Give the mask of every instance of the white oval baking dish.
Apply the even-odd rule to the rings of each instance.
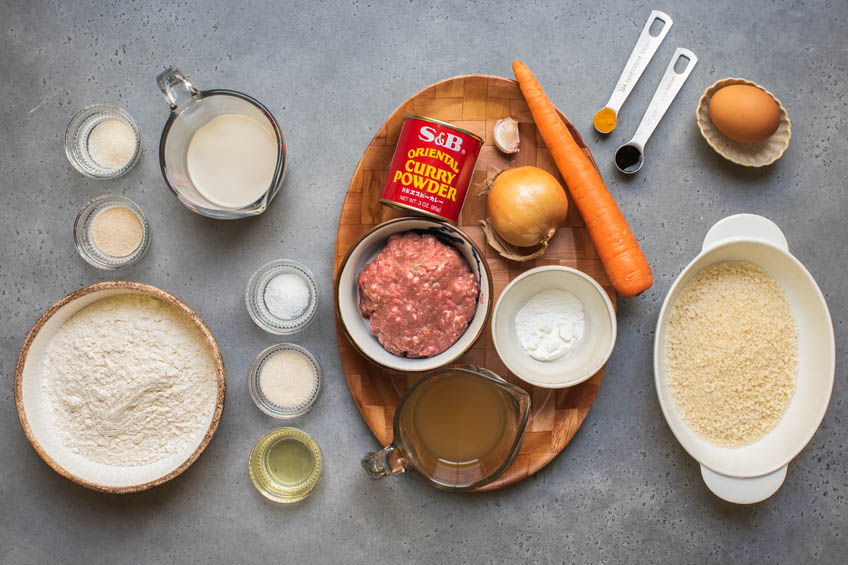
[[[656,389],[664,416],[673,433],[684,449],[700,463],[702,476],[709,489],[722,499],[736,503],[755,503],[768,498],[780,488],[786,476],[788,464],[810,441],[823,419],[832,391],[835,366],[835,348],[833,328],[827,304],[817,284],[805,267],[790,253],[785,236],[775,223],[759,215],[739,214],[719,220],[706,234],[701,251],[679,275],[666,296],[658,320],[654,346],[654,368]],[[747,261],[760,267],[770,274],[783,289],[798,326],[799,361],[795,392],[786,413],[774,429],[755,443],[739,448],[717,447],[698,437],[680,417],[668,388],[664,365],[666,325],[671,308],[680,292],[697,273],[707,266],[721,261]]]

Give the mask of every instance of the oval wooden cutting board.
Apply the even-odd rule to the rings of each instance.
[[[507,166],[533,165],[549,171],[564,185],[550,154],[537,132],[532,116],[515,81],[495,76],[465,75],[441,81],[422,90],[403,103],[378,130],[357,166],[348,188],[339,221],[334,258],[334,278],[343,257],[360,236],[378,224],[404,214],[378,203],[404,117],[410,113],[445,121],[480,135],[485,141],[462,213],[460,227],[484,250],[493,278],[494,302],[512,278],[534,267],[544,265],[564,265],[586,272],[601,283],[615,305],[616,296],[577,210],[570,200],[567,218],[542,258],[524,263],[503,259],[487,244],[479,222],[488,215],[482,185],[486,179]],[[554,391],[526,384],[509,372],[494,347],[488,322],[486,329],[473,348],[457,362],[487,368],[528,391],[532,400],[532,412],[520,451],[513,465],[496,481],[480,490],[492,490],[520,481],[542,468],[561,452],[578,430],[590,410],[603,376],[603,368],[589,380],[574,387]],[[349,343],[336,318],[336,330],[342,364],[350,390],[364,419],[382,447],[392,442],[395,407],[406,388],[420,376],[384,370],[365,359]],[[493,128],[496,121],[509,115],[520,122],[520,152],[505,156],[493,144]],[[561,116],[577,142],[594,162],[584,141],[571,123]]]

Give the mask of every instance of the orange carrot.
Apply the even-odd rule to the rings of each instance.
[[[647,261],[618,206],[606,187],[599,173],[576,142],[529,68],[519,60],[513,62],[513,71],[539,131],[553,158],[584,221],[610,279],[617,292],[626,297],[634,296],[649,288],[653,282],[651,270]]]

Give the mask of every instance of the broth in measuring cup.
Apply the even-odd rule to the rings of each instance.
[[[509,397],[499,389],[491,387],[487,382],[465,374],[457,374],[450,378],[423,385],[410,398],[401,420],[402,429],[407,440],[416,437],[419,441],[419,464],[423,463],[422,458],[465,464],[483,458],[494,449],[507,426],[507,420],[516,420]]]
[[[530,397],[524,390],[507,382],[491,371],[473,366],[439,369],[420,378],[403,394],[396,407],[393,428],[394,442],[377,452],[367,454],[360,462],[370,477],[376,479],[412,470],[436,487],[451,490],[467,490],[485,486],[503,474],[517,455],[529,416]]]

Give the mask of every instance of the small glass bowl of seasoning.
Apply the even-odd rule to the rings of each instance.
[[[269,347],[260,352],[250,369],[248,380],[250,396],[258,408],[266,414],[279,419],[290,419],[305,414],[315,402],[320,392],[323,378],[320,366],[315,358],[308,350],[295,344],[281,343]]]
[[[110,179],[118,177],[129,171],[137,161],[140,151],[140,137],[138,129],[132,117],[120,107],[108,104],[98,104],[85,107],[74,115],[66,129],[65,138],[65,150],[67,158],[73,167],[85,176],[97,179]]]
[[[252,482],[259,492],[268,499],[281,503],[291,503],[298,502],[308,497],[315,489],[320,481],[324,465],[322,452],[317,442],[307,432],[291,427],[283,427],[271,431],[260,438],[251,450],[249,458],[249,471]]]
[[[74,224],[74,240],[77,251],[86,262],[98,268],[110,270],[126,267],[139,261],[147,250],[150,240],[150,228],[147,218],[139,206],[127,198],[115,195],[106,195],[91,200],[79,211]]]
[[[295,261],[287,260],[274,260],[260,267],[251,277],[248,283],[245,296],[248,313],[255,323],[264,330],[277,335],[293,334],[306,328],[314,319],[317,312],[319,293],[319,286],[312,272],[305,266]]]

